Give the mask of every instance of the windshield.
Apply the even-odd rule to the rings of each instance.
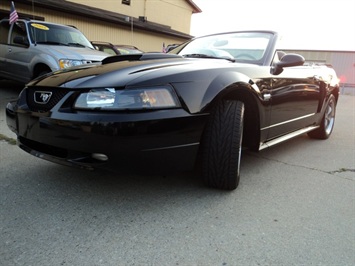
[[[179,47],[172,52],[187,57],[214,57],[230,59],[235,59],[235,61],[242,61],[254,63],[260,62],[263,59],[273,33],[263,32],[238,32],[236,33],[230,33],[206,36],[194,39],[186,44]]]
[[[82,33],[76,29],[68,26],[56,25],[39,22],[40,23],[30,23],[29,26],[31,41],[38,44],[61,45],[81,47],[88,47],[94,49],[92,45]]]
[[[115,46],[116,48],[120,53],[120,54],[124,55],[129,54],[137,54],[144,53],[138,49],[133,48],[129,47],[119,46]]]

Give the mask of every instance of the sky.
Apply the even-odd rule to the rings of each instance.
[[[240,30],[271,30],[279,32],[281,36],[280,48],[286,49],[355,51],[355,0],[192,0],[203,12],[192,15],[191,28],[190,34],[194,36],[200,36],[213,33]]]

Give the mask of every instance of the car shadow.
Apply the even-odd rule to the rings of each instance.
[[[135,174],[127,172],[114,172],[102,169],[98,169],[91,171],[63,166],[45,162],[45,166],[39,167],[36,171],[37,181],[44,183],[52,190],[62,191],[69,190],[68,193],[75,194],[79,197],[84,199],[88,197],[98,197],[110,195],[114,198],[117,195],[125,195],[130,198],[135,197],[143,198],[148,201],[153,199],[151,197],[174,195],[178,196],[187,194],[192,195],[202,195],[211,194],[220,195],[234,193],[238,193],[242,186],[248,186],[248,178],[263,178],[259,174],[266,171],[267,165],[270,160],[277,161],[272,157],[276,154],[280,157],[297,152],[311,142],[316,142],[305,136],[300,136],[287,142],[260,152],[243,151],[241,165],[241,179],[239,187],[235,190],[230,192],[216,189],[211,189],[204,186],[199,169],[187,172],[176,173],[163,175],[159,174]]]
[[[59,220],[60,224],[82,223],[89,228],[92,222],[102,228],[105,223],[118,223],[126,225],[139,224],[143,221],[152,223],[160,219],[167,222],[171,219],[181,220],[181,215],[188,219],[199,219],[199,217],[209,216],[211,211],[216,212],[223,206],[230,205],[238,212],[252,208],[253,204],[260,204],[273,195],[282,194],[277,185],[283,177],[274,175],[269,171],[274,167],[278,168],[278,172],[283,171],[282,164],[270,162],[271,153],[292,154],[300,146],[308,144],[302,136],[290,141],[287,145],[282,144],[271,149],[256,153],[244,151],[242,159],[241,180],[238,189],[231,191],[226,191],[204,187],[198,171],[194,171],[165,175],[139,175],[127,173],[115,173],[100,169],[92,171],[59,165],[36,158],[14,148],[11,154],[17,161],[9,159],[6,163],[7,172],[4,176],[2,185],[5,190],[2,199],[7,208],[3,210],[3,214],[21,218],[15,218],[30,220],[47,219],[46,223],[50,226],[55,226],[52,216]],[[15,201],[16,206],[10,208]],[[20,210],[14,212],[13,208]]]
[[[13,89],[20,90],[26,85],[23,83],[21,83],[14,81],[2,79],[0,79],[0,89]]]
[[[24,84],[11,81],[7,80],[0,80],[0,92],[1,98],[0,96],[1,105],[6,104],[6,102],[14,100],[16,100],[19,94],[24,87],[25,86]]]

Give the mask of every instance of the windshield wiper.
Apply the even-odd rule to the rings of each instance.
[[[236,62],[236,60],[234,58],[226,57],[221,56],[223,57],[214,56],[205,54],[194,53],[196,54],[187,54],[183,55],[183,57],[190,58],[200,58],[217,59],[222,59],[227,60],[232,62]]]
[[[84,45],[79,43],[78,43],[68,43],[69,47],[70,46],[84,47],[83,48],[88,47]]]
[[[38,44],[42,44],[55,45],[59,45],[68,46],[68,44],[58,42],[50,41],[39,41],[35,43]]]

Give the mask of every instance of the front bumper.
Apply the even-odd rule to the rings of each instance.
[[[10,102],[6,108],[7,126],[18,135],[18,147],[33,155],[46,160],[61,164],[91,169],[96,167],[114,169],[129,169],[136,172],[166,172],[193,169],[198,153],[200,139],[207,117],[206,115],[191,115],[182,109],[164,110],[145,112],[120,113],[106,112],[67,112],[54,108],[50,111],[42,113],[31,111],[26,104],[19,104],[19,102]]]

